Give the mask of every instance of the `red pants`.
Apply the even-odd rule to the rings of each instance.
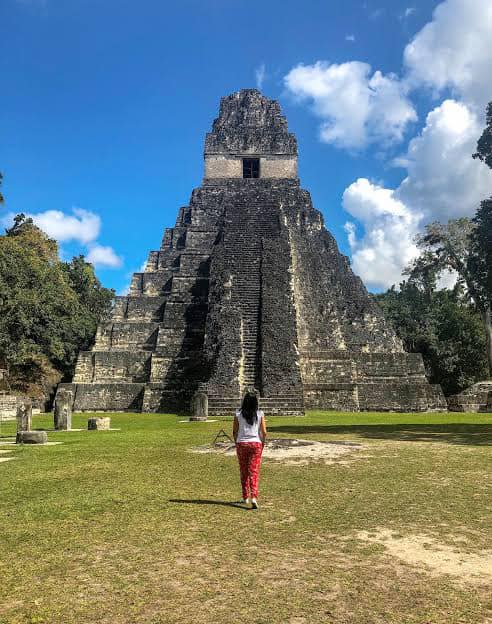
[[[244,499],[251,497],[258,498],[258,483],[262,452],[263,448],[263,444],[259,442],[241,442],[236,444],[237,457],[239,462],[242,491],[242,495]]]

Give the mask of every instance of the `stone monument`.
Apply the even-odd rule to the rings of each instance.
[[[54,404],[54,428],[57,430],[72,430],[72,407],[73,395],[71,391],[66,389],[61,389],[57,392]]]
[[[31,431],[32,427],[32,405],[31,401],[26,399],[26,400],[19,401],[17,408],[17,432],[22,432]]]
[[[17,425],[16,444],[46,444],[48,440],[46,431],[38,430],[32,431],[32,403],[30,399],[22,399],[18,401],[17,412]]]
[[[299,415],[310,409],[419,411],[447,409],[441,387],[427,383],[421,355],[407,353],[372,296],[351,269],[348,258],[341,254],[319,211],[314,208],[308,191],[300,187],[297,168],[297,143],[278,104],[252,88],[222,98],[219,114],[205,140],[205,171],[202,185],[193,191],[189,205],[179,209],[175,227],[166,229],[159,250],[151,251],[144,271],[134,274],[128,296],[117,297],[111,320],[99,325],[93,350],[80,353],[72,383],[59,386],[73,390],[75,410],[188,411],[197,389],[207,392],[209,414],[233,414],[246,386],[258,388],[261,408],[268,414]]]
[[[201,391],[197,391],[194,395],[192,401],[192,405],[190,421],[206,421],[208,417],[208,397],[206,392]]]

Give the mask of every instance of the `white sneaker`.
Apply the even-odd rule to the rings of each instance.
[[[256,498],[252,498],[251,502],[253,510],[254,509],[259,509],[259,506],[257,501]]]
[[[241,498],[239,502],[242,504],[244,504],[248,505],[250,503],[250,499],[249,498],[243,499],[245,498]]]

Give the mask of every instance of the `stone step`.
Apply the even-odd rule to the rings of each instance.
[[[293,405],[299,405],[303,403],[302,397],[279,397],[271,398],[265,397],[260,397],[259,400],[260,404],[264,405],[277,404],[277,403]],[[232,402],[236,402],[240,399],[236,398],[217,398],[209,397],[209,402],[211,401],[217,404],[228,404]]]

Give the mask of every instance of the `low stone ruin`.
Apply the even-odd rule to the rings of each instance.
[[[111,421],[110,417],[93,417],[88,419],[88,430],[111,430]]]
[[[486,380],[474,384],[460,393],[447,397],[448,410],[455,412],[479,412],[492,413],[492,380]]]
[[[47,432],[42,430],[36,430],[34,431],[18,431],[16,437],[16,444],[47,444],[48,440]]]

